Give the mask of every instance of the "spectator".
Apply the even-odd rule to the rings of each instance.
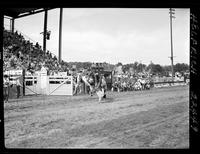
[[[22,87],[22,85],[20,83],[19,76],[16,80],[16,84],[17,92],[17,98],[21,97],[20,96],[20,87]]]
[[[8,75],[4,75],[4,102],[7,103],[8,103],[9,93],[9,83],[10,85]]]

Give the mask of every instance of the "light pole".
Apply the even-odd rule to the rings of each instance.
[[[176,13],[174,11],[176,10],[171,8],[170,7],[169,11],[170,9],[169,15],[170,13],[170,29],[171,43],[171,58],[170,56],[171,61],[172,73],[172,81],[174,81],[174,72],[173,59],[173,45],[172,32],[172,18],[176,18],[172,15]]]

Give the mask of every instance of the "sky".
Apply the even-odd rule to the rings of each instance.
[[[170,27],[169,8],[63,8],[63,15],[62,38],[62,60],[69,62],[75,61],[84,62],[105,62],[113,64],[120,62],[124,64],[133,63],[136,61],[148,65],[151,61],[155,64],[166,65],[171,65],[171,61],[169,57],[171,56],[170,31]],[[189,17],[190,10],[186,8],[175,8],[175,19],[173,19],[173,44],[174,64],[179,63],[185,63],[189,64],[190,55],[189,52],[189,36],[190,24]],[[39,33],[43,31],[44,21],[44,12],[21,18],[15,20],[15,29],[24,34],[26,39],[31,38],[32,41],[38,42],[42,47],[43,43],[43,36]],[[47,29],[51,31],[50,40],[47,40],[47,50],[58,56],[59,21],[59,17],[60,9],[54,9],[49,11],[48,12],[48,18]],[[5,20],[5,27],[10,23]]]

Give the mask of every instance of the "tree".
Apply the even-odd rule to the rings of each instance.
[[[137,70],[138,64],[137,60],[136,62],[134,62],[132,66],[134,70],[138,71]]]
[[[164,72],[162,67],[160,66],[162,65],[157,64],[153,66],[153,72],[157,74],[163,74],[163,72]]]
[[[174,71],[177,72],[184,72],[188,70],[189,70],[189,66],[187,64],[183,63],[177,63],[174,67]]]
[[[122,70],[123,68],[123,72],[125,72],[129,71],[129,69],[131,66],[131,64],[126,64],[125,66],[124,64]]]
[[[141,63],[140,62],[137,66],[137,70],[140,72],[142,72],[146,67],[146,65]]]
[[[167,66],[163,66],[164,74],[165,76],[169,77],[169,72],[171,72],[171,65],[165,65]]]
[[[118,68],[118,66],[122,66],[124,65],[120,62],[119,61],[116,65]]]
[[[164,68],[160,65],[158,64],[154,64],[151,62],[147,67],[147,69],[152,70],[150,72],[153,74],[162,74],[163,75],[165,71],[164,72]]]

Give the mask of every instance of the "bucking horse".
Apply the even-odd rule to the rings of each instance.
[[[107,83],[106,85],[105,77],[103,75],[99,75],[97,72],[96,74],[93,72],[91,72],[87,74],[82,73],[81,75],[81,73],[77,74],[76,82],[74,82],[75,87],[74,94],[74,96],[77,92],[78,87],[80,90],[81,83],[85,82],[85,85],[89,87],[89,92],[90,96],[93,96],[95,92],[97,94],[99,98],[99,102],[104,98],[106,98],[106,92],[105,94],[107,87]]]

